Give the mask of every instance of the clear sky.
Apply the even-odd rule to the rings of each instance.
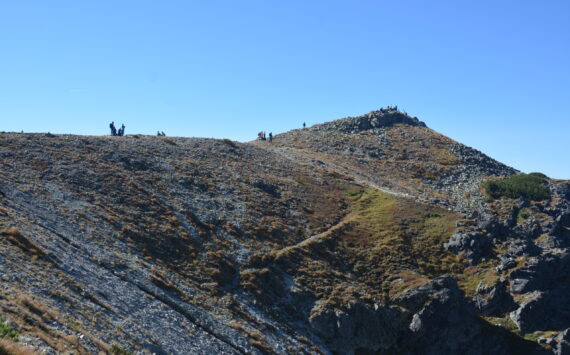
[[[310,125],[347,116],[356,116],[387,105],[396,105],[426,122],[428,126],[525,172],[540,171],[557,178],[570,178],[570,1],[486,1],[386,1],[246,0],[222,1],[126,0],[68,1],[0,0],[0,131],[50,132],[98,135],[108,134],[109,121],[126,124],[126,133],[156,134],[159,129],[169,135],[229,138],[242,141],[254,139],[259,130],[277,133],[299,127],[304,120]]]

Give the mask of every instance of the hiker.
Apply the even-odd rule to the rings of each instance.
[[[118,136],[123,136],[124,134],[125,129],[125,125],[123,123],[122,125],[118,132]]]
[[[303,129],[307,128],[306,127],[306,123],[304,121],[303,123]]]
[[[111,135],[114,136],[118,135],[117,134],[117,131],[115,125],[114,126],[114,122],[115,121],[111,122],[109,126],[111,131]]]
[[[270,132],[269,135],[269,141],[271,144],[273,137],[272,132]]]
[[[164,132],[162,131],[161,130],[161,135],[164,136],[166,136]]]
[[[160,131],[157,131],[157,136],[161,136],[161,135]]]

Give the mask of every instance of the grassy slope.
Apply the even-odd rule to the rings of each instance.
[[[350,192],[349,214],[338,224],[329,230],[294,246],[276,250],[268,255],[261,255],[252,263],[257,269],[257,274],[250,270],[244,279],[246,288],[261,290],[266,287],[267,274],[271,272],[271,265],[277,265],[280,270],[294,276],[300,284],[319,298],[327,299],[337,305],[347,304],[353,298],[369,299],[378,302],[385,301],[388,297],[433,277],[446,273],[460,273],[464,268],[463,263],[454,255],[442,249],[442,243],[448,239],[455,228],[454,223],[460,217],[453,212],[416,203],[412,200],[368,189]]]

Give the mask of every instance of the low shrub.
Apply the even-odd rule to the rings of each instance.
[[[110,350],[110,353],[113,355],[132,355],[132,353],[128,351],[119,345],[115,344],[113,344]]]
[[[234,148],[238,147],[237,146],[236,143],[229,139],[226,138],[222,140],[223,143]]]
[[[533,172],[528,174],[528,175],[533,176],[534,176],[544,179],[548,179],[548,175],[547,177],[545,174],[538,172]]]
[[[176,146],[177,144],[174,140],[167,138],[161,139],[164,140],[162,141],[170,145]]]
[[[505,197],[514,199],[524,197],[530,200],[534,200],[538,201],[546,199],[550,197],[550,192],[548,186],[546,186],[546,179],[543,174],[537,173],[533,173],[531,174],[524,174],[516,175],[499,180],[493,180],[485,182],[483,186],[487,194],[494,199]]]
[[[0,320],[0,338],[6,338],[11,339],[17,341],[18,337],[18,332],[11,326],[1,319]]]

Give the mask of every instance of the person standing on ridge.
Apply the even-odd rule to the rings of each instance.
[[[270,132],[269,135],[269,141],[271,144],[273,137],[272,132]]]
[[[304,121],[303,123],[303,129],[307,128],[306,127],[306,123]]]
[[[114,126],[114,122],[115,121],[111,122],[109,126],[111,131],[111,135],[114,136],[118,135],[117,134],[117,131],[115,125]]]

